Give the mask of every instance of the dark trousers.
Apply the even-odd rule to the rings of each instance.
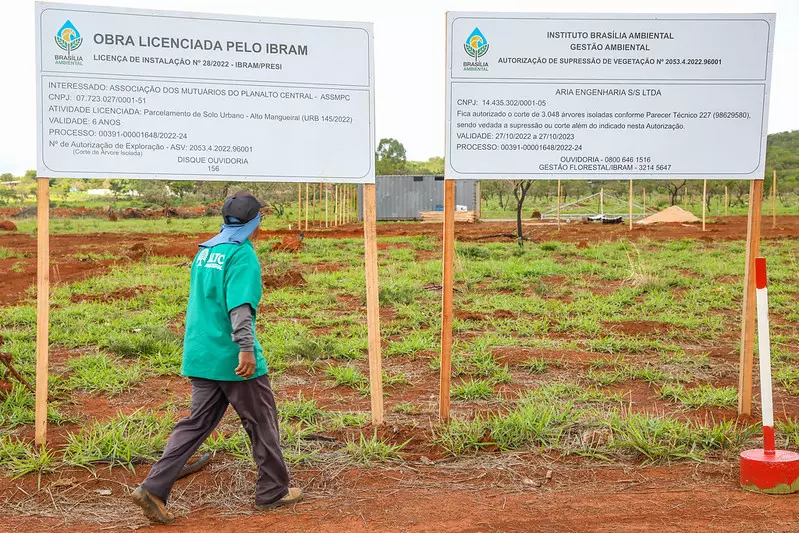
[[[256,504],[268,504],[280,499],[288,492],[289,476],[280,447],[277,410],[269,379],[265,376],[245,381],[216,381],[196,378],[192,378],[191,414],[178,422],[170,437],[162,456],[152,467],[142,486],[151,493],[166,501],[181,470],[186,463],[218,425],[228,406],[232,405],[251,441],[254,459],[258,470],[256,489]]]

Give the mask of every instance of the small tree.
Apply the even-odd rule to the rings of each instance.
[[[513,188],[513,194],[516,201],[516,226],[517,224],[516,234],[517,242],[521,248],[523,245],[522,214],[524,202],[527,194],[534,182],[533,180],[512,180]]]
[[[687,184],[687,180],[676,180],[672,181],[663,181],[658,184],[658,189],[662,190],[670,195],[670,201],[672,206],[676,205],[678,197],[681,191],[685,188]]]

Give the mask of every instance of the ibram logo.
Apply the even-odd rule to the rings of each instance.
[[[66,55],[55,55],[55,63],[62,65],[75,65],[80,66],[83,64],[82,57],[73,54],[82,44],[82,38],[79,31],[70,20],[67,20],[57,32],[55,36],[55,42],[60,49],[66,52]]]
[[[55,41],[60,48],[67,52],[67,55],[71,55],[72,51],[80,47],[82,43],[82,38],[79,32],[71,22],[68,19],[58,31],[55,37]]]
[[[480,60],[489,50],[489,43],[478,27],[477,26],[467,38],[464,44],[464,50],[473,60],[463,62],[463,71],[488,71],[488,63]]]

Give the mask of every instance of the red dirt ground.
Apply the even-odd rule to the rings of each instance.
[[[413,373],[414,386],[386,387],[387,425],[380,429],[381,436],[395,443],[408,442],[408,462],[395,468],[345,469],[329,478],[309,466],[297,471],[296,483],[308,488],[308,501],[292,509],[252,515],[249,509],[226,511],[208,505],[180,519],[174,526],[151,528],[155,531],[204,533],[239,532],[442,532],[634,531],[798,531],[799,523],[796,507],[798,496],[772,497],[747,493],[739,488],[734,463],[683,463],[662,467],[641,467],[526,454],[505,455],[482,453],[466,465],[446,457],[430,443],[427,426],[404,426],[393,406],[409,400],[422,407],[424,417],[435,418],[437,375],[419,353],[414,358],[392,357],[392,369]],[[129,526],[95,522],[103,513],[86,515],[87,523],[64,522],[49,503],[59,489],[56,480],[73,477],[79,485],[73,503],[103,501],[94,491],[109,488],[115,496],[105,504],[136,517],[138,512],[125,497],[143,478],[150,466],[141,466],[136,471],[99,469],[96,475],[81,469],[43,476],[39,491],[35,475],[14,481],[0,476],[0,532],[40,531],[89,532]],[[52,279],[56,284],[99,275],[115,264],[137,260],[146,255],[192,258],[202,236],[190,239],[185,235],[92,234],[51,236]],[[712,224],[704,234],[699,226],[666,225],[635,228],[582,224],[565,225],[560,232],[552,225],[532,224],[524,226],[534,240],[585,243],[630,238],[660,240],[683,238],[742,240],[745,236],[746,217],[729,217]],[[63,409],[66,414],[102,419],[114,416],[119,411],[130,413],[144,405],[157,406],[176,399],[182,412],[190,388],[183,378],[150,378],[146,385],[113,398],[77,394]],[[12,305],[25,297],[35,282],[36,237],[23,234],[0,234],[0,246],[28,256],[0,261],[0,305]],[[312,391],[302,370],[291,368],[275,391],[279,400],[294,399],[299,394],[315,397],[321,406],[334,410],[369,410],[369,400],[356,391],[315,381]],[[519,373],[521,364],[534,357],[564,364],[563,368],[551,368],[547,377],[566,375],[606,356],[585,351],[564,351],[509,347],[493,351],[499,361]],[[608,390],[624,393],[631,410],[679,413],[677,405],[654,398],[651,385],[636,381]],[[215,474],[204,472],[179,483],[184,499],[198,498],[218,484],[232,484],[225,471]],[[484,235],[513,232],[513,223],[457,224],[456,237],[463,241],[508,240]],[[441,228],[435,225],[386,223],[378,225],[378,236],[425,235],[440,242]],[[658,322],[603,323],[611,334],[666,332],[670,328]],[[799,217],[780,217],[776,231],[764,224],[764,238],[799,238]],[[362,227],[350,225],[339,228],[304,232],[307,238],[361,238]],[[31,501],[53,512],[53,519],[27,515],[9,505],[26,499],[25,493],[33,495]],[[735,416],[735,409],[685,411],[687,418],[724,420]],[[264,279],[269,287],[303,284],[302,272],[292,271]],[[777,391],[774,399],[781,417],[799,414],[796,402]],[[705,349],[713,359],[733,364],[736,358],[731,340],[729,345]],[[77,426],[50,427],[50,442],[58,447]],[[453,405],[454,413],[490,411],[494,406],[472,402]],[[91,262],[76,260],[75,254],[91,252],[117,255],[120,259]],[[500,309],[492,314],[460,313],[457,318],[483,320],[514,315]],[[265,238],[296,240],[296,231],[264,231]],[[138,287],[103,297],[132,298],[149,287]],[[53,366],[62,365],[73,353],[53,351]],[[331,435],[344,440],[353,430],[343,430]],[[18,436],[30,439],[33,428],[25,428]],[[517,391],[510,385],[497,393],[513,394]],[[732,384],[724,377],[713,382],[718,385]],[[564,280],[552,278],[544,281],[555,286]],[[365,360],[355,364],[366,373]],[[548,470],[555,471],[550,482],[545,478]],[[360,307],[359,298],[347,303]]]

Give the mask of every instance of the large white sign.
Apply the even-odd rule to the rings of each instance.
[[[101,177],[254,181],[316,181],[374,183],[374,92],[372,24],[362,23],[264,19],[249,17],[36,3],[36,42],[38,175],[49,177]]]
[[[573,179],[686,178],[763,179],[775,18],[774,14],[674,15],[447,13],[448,44],[446,82],[446,178],[451,179]]]

